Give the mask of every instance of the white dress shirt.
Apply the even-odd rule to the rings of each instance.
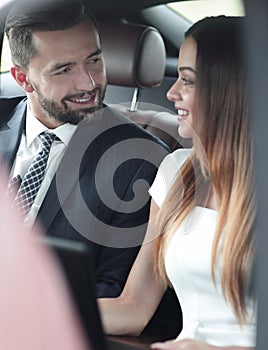
[[[43,201],[60,162],[65,152],[67,146],[75,131],[77,126],[67,123],[60,126],[54,129],[49,129],[36,118],[34,116],[29,108],[27,108],[26,121],[26,129],[22,135],[21,140],[12,170],[12,177],[19,175],[23,178],[36,155],[38,154],[41,142],[38,136],[41,132],[48,131],[53,132],[60,140],[53,142],[50,152],[44,176],[42,183],[30,210],[24,221],[30,226],[32,225],[37,215]]]

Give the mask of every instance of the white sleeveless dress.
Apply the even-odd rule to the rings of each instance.
[[[216,346],[255,346],[256,330],[256,308],[250,300],[248,300],[248,312],[251,317],[249,324],[240,326],[230,305],[223,297],[220,280],[220,267],[217,265],[216,284],[212,282],[211,267],[211,252],[217,218],[217,211],[202,207],[195,207],[190,215],[176,231],[171,239],[166,252],[165,261],[166,271],[180,302],[183,315],[183,329],[177,339],[189,338],[201,340]],[[179,149],[166,157],[160,167],[154,182],[149,191],[156,204],[161,207],[166,194],[171,185],[178,170],[190,154],[191,150]]]

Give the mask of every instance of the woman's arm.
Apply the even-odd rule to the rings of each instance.
[[[104,329],[107,334],[121,335],[125,334],[132,335],[139,335],[152,317],[165,291],[164,283],[155,275],[153,263],[154,235],[154,219],[159,209],[153,200],[151,202],[149,222],[144,242],[132,267],[123,291],[119,297],[115,298],[108,298],[98,299]]]
[[[176,341],[173,340],[165,342],[155,343],[151,345],[151,349],[158,350],[254,350],[255,348],[250,347],[230,346],[222,347],[211,345],[207,343],[200,341],[192,339],[182,339],[184,340]]]

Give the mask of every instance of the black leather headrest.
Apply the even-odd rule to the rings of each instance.
[[[165,72],[166,54],[163,38],[155,28],[148,26],[132,24],[114,23],[100,23],[99,27],[103,53],[106,65],[108,84],[132,87],[141,87],[139,88],[158,86],[162,81]]]

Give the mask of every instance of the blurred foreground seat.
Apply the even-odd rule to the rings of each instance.
[[[11,350],[90,350],[77,313],[69,292],[63,273],[51,251],[39,242],[40,232],[35,231],[30,233],[22,223],[9,199],[5,194],[6,184],[1,172],[0,177],[0,277],[1,284],[0,291],[0,349]]]

